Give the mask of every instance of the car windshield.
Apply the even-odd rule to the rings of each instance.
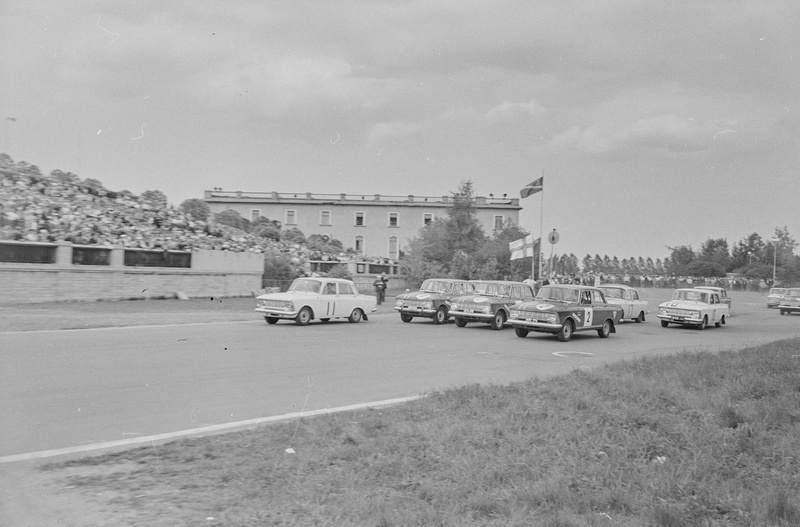
[[[419,291],[432,292],[442,292],[447,293],[452,292],[453,284],[452,282],[446,282],[434,280],[425,280],[421,286]]]
[[[537,299],[546,300],[552,300],[568,302],[578,302],[579,296],[579,291],[576,289],[551,286],[545,286],[541,288],[536,296]]]
[[[624,298],[624,293],[623,289],[619,288],[601,288],[607,298],[613,298],[620,299]]]
[[[484,282],[481,282],[475,285],[475,293],[478,294],[490,296],[510,296],[511,289],[510,285]]]
[[[302,292],[319,293],[321,289],[322,283],[321,281],[313,279],[299,278],[294,281],[287,291],[292,292]]]
[[[786,290],[783,288],[772,288],[769,294],[772,295],[784,295]]]
[[[700,302],[708,303],[708,293],[700,291],[688,290],[677,290],[673,292],[672,300],[682,300]]]

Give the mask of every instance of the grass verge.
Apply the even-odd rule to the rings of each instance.
[[[504,386],[469,386],[448,390],[402,406],[324,416],[223,435],[192,439],[45,466],[64,475],[66,492],[80,492],[98,501],[115,517],[114,524],[153,525],[335,525],[339,526],[480,525],[567,527],[727,525],[800,526],[800,338],[736,352],[689,353],[624,362],[589,371]]]

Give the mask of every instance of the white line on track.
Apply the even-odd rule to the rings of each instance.
[[[111,326],[97,327],[71,328],[36,330],[25,330],[0,332],[0,335],[13,334],[28,334],[45,333],[62,332],[85,331],[100,331],[107,330],[161,328],[219,324],[232,324],[255,323],[263,324],[263,321],[255,320],[239,320],[235,321],[194,322],[186,323],[159,324],[139,325]]]
[[[354,410],[379,407],[404,403],[420,399],[424,396],[411,396],[399,398],[351,405],[340,407],[290,413],[277,416],[266,417],[213,425],[173,432],[115,441],[111,441],[71,447],[4,456],[0,457],[0,464],[38,459],[129,446],[142,443],[150,443],[188,436],[210,434],[240,428],[254,427],[261,424]]]

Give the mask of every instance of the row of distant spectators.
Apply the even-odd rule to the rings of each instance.
[[[570,283],[591,285],[595,283],[595,278],[599,279],[599,283],[613,283],[629,285],[633,287],[662,288],[676,288],[701,286],[711,286],[720,287],[735,291],[763,291],[769,289],[772,285],[772,280],[748,279],[741,277],[707,277],[685,276],[672,277],[656,275],[654,276],[625,274],[621,275],[606,275],[580,274],[579,275],[565,276],[559,275],[554,277],[554,281],[560,283]]]
[[[342,261],[353,258],[344,251],[338,252],[309,248],[305,242],[275,240],[217,222],[213,218],[199,219],[179,208],[169,204],[161,191],[147,191],[139,197],[128,191],[115,192],[105,189],[99,181],[91,179],[82,180],[74,174],[56,170],[44,176],[36,166],[23,162],[15,163],[7,154],[0,154],[0,240],[13,240],[35,242],[68,242],[78,245],[100,245],[130,248],[189,251],[198,249],[279,253],[285,256],[298,266],[310,259]]]

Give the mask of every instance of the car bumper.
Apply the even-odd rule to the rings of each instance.
[[[691,318],[669,315],[660,315],[656,315],[660,320],[665,321],[670,323],[686,325],[701,325],[703,320],[702,318]]]
[[[469,312],[461,310],[450,310],[449,314],[450,317],[463,319],[468,321],[491,322],[494,317],[494,313],[477,313]]]
[[[273,308],[259,307],[254,310],[260,313],[264,315],[264,316],[283,319],[292,319],[297,318],[298,312],[294,311],[288,311],[275,309]]]
[[[431,308],[413,307],[395,307],[394,309],[401,314],[412,315],[410,316],[427,317],[432,318],[435,313],[435,310]]]
[[[800,312],[800,305],[789,305],[779,304],[778,307],[781,310],[785,312]]]
[[[561,323],[551,323],[540,321],[529,321],[521,319],[512,319],[507,322],[515,328],[517,327],[534,331],[556,332],[561,329],[562,325]]]

